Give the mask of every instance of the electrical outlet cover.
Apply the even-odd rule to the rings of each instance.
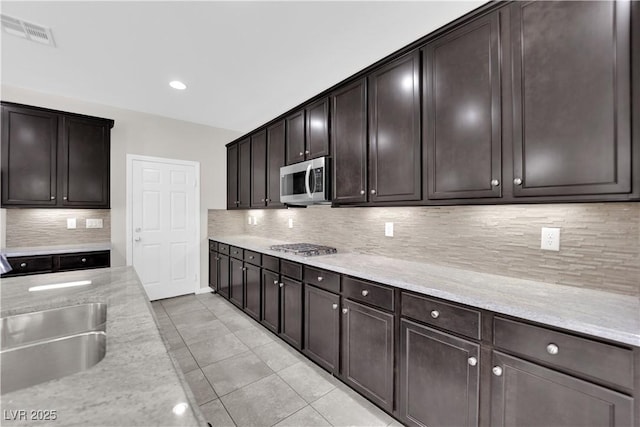
[[[76,229],[76,218],[68,218],[67,221],[67,229]]]
[[[541,231],[541,250],[559,251],[560,239],[560,228],[551,228],[543,227]]]
[[[393,237],[394,233],[394,223],[392,222],[386,222],[385,225],[385,236],[388,237]]]

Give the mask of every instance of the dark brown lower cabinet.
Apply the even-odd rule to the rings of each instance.
[[[9,277],[57,272],[110,267],[110,250],[105,251],[99,251],[83,252],[63,254],[42,255],[15,257],[8,257],[8,261],[12,268],[10,272],[1,275],[2,278]]]
[[[339,366],[339,321],[339,307],[340,299],[339,295],[328,292],[307,284],[304,291],[305,311],[305,331],[303,353],[320,365],[331,372],[338,372]]]
[[[261,268],[254,265],[245,263],[245,284],[244,282],[245,293],[244,310],[251,316],[258,320],[260,319],[261,293]]]
[[[230,295],[230,259],[228,255],[224,255],[220,253],[218,255],[219,259],[218,272],[218,292],[224,297],[229,299]]]
[[[302,283],[295,280],[283,277],[281,283],[283,284],[280,295],[280,325],[281,327],[280,336],[291,345],[298,349],[302,349]]]
[[[386,312],[344,299],[342,307],[342,365],[341,369],[344,379],[349,385],[368,397],[377,404],[390,412],[393,410],[394,386],[394,315]]]
[[[220,258],[217,252],[211,251],[209,253],[209,287],[213,290],[219,292],[219,277],[218,273],[219,269]]]
[[[243,261],[235,258],[230,258],[230,301],[240,308],[243,308],[244,286],[244,269],[245,269]]]
[[[631,426],[633,417],[633,400],[629,397],[617,392],[535,364],[497,352],[493,352],[493,371],[491,389],[491,423],[491,427],[516,426],[539,426],[572,427],[576,426],[607,427]]]
[[[268,270],[262,269],[262,312],[261,321],[263,325],[275,333],[279,333],[280,315],[280,282],[279,274]]]
[[[410,426],[469,427],[478,425],[480,348],[478,344],[402,319],[401,324],[399,413],[403,422]],[[531,425],[515,423],[509,426]]]

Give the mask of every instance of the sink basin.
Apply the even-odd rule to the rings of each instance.
[[[106,303],[90,303],[11,316],[0,319],[0,393],[3,394],[85,370],[100,362],[106,354]]]
[[[40,311],[7,317],[0,319],[1,345],[2,350],[37,341],[89,331],[98,330],[105,331],[107,305],[103,303],[90,303]]]

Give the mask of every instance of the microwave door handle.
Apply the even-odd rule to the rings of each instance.
[[[310,163],[307,167],[305,177],[305,186],[307,194],[310,197],[308,198],[313,198],[313,196],[310,187],[309,180],[312,168],[312,166]]]

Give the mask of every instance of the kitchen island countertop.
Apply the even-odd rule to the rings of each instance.
[[[9,420],[3,415],[3,426],[16,425],[115,426],[151,425],[164,426],[206,426],[198,408],[180,370],[170,355],[159,332],[153,311],[136,273],[131,267],[121,267],[47,274],[2,279],[0,313],[2,317],[51,308],[95,302],[107,303],[107,350],[104,359],[89,369],[61,378],[2,395],[3,414],[10,414],[14,411],[26,410],[27,420]],[[27,290],[32,286],[90,279],[91,285],[33,292]],[[29,418],[31,410],[56,410],[57,421],[34,421]],[[190,407],[181,415],[174,414],[172,410],[175,404],[187,402]]]
[[[306,257],[270,250],[271,245],[289,243],[255,236],[237,235],[233,236],[208,236],[212,240],[320,268],[400,288],[539,323],[634,346],[640,347],[640,297],[527,280],[381,256],[338,251],[336,254]]]

